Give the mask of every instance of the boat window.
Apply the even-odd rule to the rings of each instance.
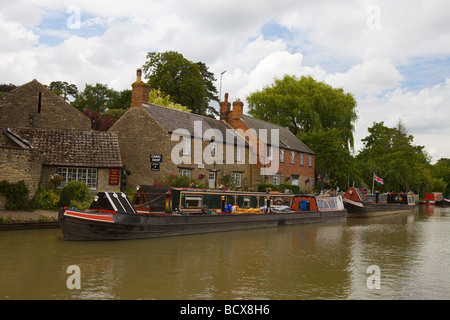
[[[188,208],[197,208],[202,207],[203,199],[201,196],[186,196],[185,201],[185,206]]]

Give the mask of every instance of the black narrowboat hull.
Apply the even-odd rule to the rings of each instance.
[[[258,214],[230,214],[196,215],[157,214],[153,215],[120,213],[101,213],[93,211],[81,211],[62,209],[58,215],[65,240],[121,240],[154,238],[196,234],[262,228],[311,223],[340,221],[346,218],[346,210],[330,211],[302,212]]]
[[[415,205],[408,204],[394,203],[363,203],[344,199],[344,204],[347,211],[347,217],[356,217],[360,218],[367,217],[374,217],[390,215],[408,212],[412,212],[413,209],[415,209]]]

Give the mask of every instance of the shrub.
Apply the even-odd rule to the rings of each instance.
[[[269,190],[270,191],[279,191],[279,187],[269,183],[260,183],[259,185],[258,183],[257,190],[259,192],[265,192]]]
[[[179,177],[172,181],[172,187],[185,187],[185,188],[189,187],[190,184],[194,182],[189,178],[185,176],[181,176],[183,177]]]
[[[287,189],[291,190],[293,194],[299,194],[300,192],[300,187],[298,185],[286,184],[281,184],[282,190]]]
[[[90,193],[85,183],[83,183],[79,181],[76,182],[69,182],[61,191],[60,199],[58,204],[61,208],[62,207],[70,206],[72,200],[73,200],[81,202],[85,201],[88,197]]]
[[[0,182],[0,193],[7,197],[7,201],[5,205],[5,209],[10,210],[15,210],[28,209],[31,207],[31,203],[28,198],[29,191],[26,186],[24,181],[20,181],[16,183],[10,183],[5,180]]]
[[[59,201],[60,197],[57,190],[51,189],[40,189],[37,193],[33,200],[36,208],[47,210],[58,210],[59,208]]]

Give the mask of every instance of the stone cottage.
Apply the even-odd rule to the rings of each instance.
[[[253,168],[248,162],[245,157],[249,155],[248,144],[239,136],[235,134],[233,129],[225,123],[215,119],[148,103],[150,87],[141,80],[141,70],[137,70],[137,82],[132,84],[132,100],[130,108],[108,131],[118,134],[122,161],[125,169],[130,172],[126,182],[127,189],[132,189],[140,185],[150,185],[164,182],[171,176],[185,176],[202,185],[212,188],[218,188],[222,184],[224,175],[231,176],[234,189],[247,189],[254,185],[252,172]]]
[[[49,180],[51,174],[60,174],[65,179],[57,185],[61,186],[70,181],[83,181],[94,192],[98,190],[115,191],[120,190],[121,166],[121,161],[117,135],[103,132],[92,132],[89,118],[41,84],[36,79],[0,96],[0,179],[13,183],[23,180],[30,191],[30,197],[42,186],[47,187],[51,186]]]

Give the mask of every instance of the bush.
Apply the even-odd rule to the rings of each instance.
[[[85,201],[88,197],[90,193],[85,183],[83,183],[79,181],[76,182],[69,182],[61,191],[60,199],[58,204],[61,208],[62,207],[70,206],[72,200],[73,200],[81,202]]]
[[[182,187],[187,188],[193,181],[189,178],[185,176],[181,176],[183,177],[179,177],[172,181],[172,187]]]
[[[300,187],[298,185],[286,184],[281,184],[282,190],[287,189],[291,190],[293,194],[299,194],[300,192]]]
[[[0,193],[7,197],[7,201],[4,209],[11,210],[20,210],[24,209],[26,210],[31,208],[31,203],[28,198],[29,191],[26,186],[24,181],[20,181],[16,183],[10,183],[5,180],[0,182]]]
[[[33,200],[34,200],[35,206],[37,208],[47,210],[58,210],[59,208],[59,199],[60,197],[57,191],[53,189],[40,189],[37,193]]]
[[[264,183],[260,183],[259,185],[258,183],[257,190],[259,192],[264,192],[268,191],[265,189],[269,188],[269,191],[280,191],[279,186],[273,185],[274,184]]]

